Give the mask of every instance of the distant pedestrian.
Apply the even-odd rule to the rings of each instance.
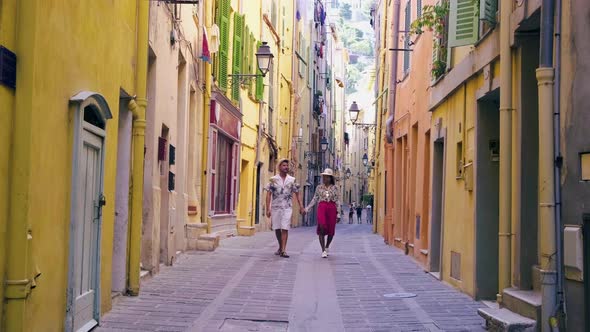
[[[354,209],[353,205],[351,203],[349,206],[349,224],[352,224],[353,223]]]
[[[373,222],[372,207],[369,203],[366,208],[367,220],[371,225]]]
[[[278,164],[279,174],[272,177],[264,189],[267,191],[266,204],[266,209],[267,217],[271,219],[272,228],[275,232],[279,247],[275,254],[285,258],[289,257],[286,252],[286,246],[288,238],[288,231],[291,225],[292,209],[292,200],[294,195],[298,204],[302,214],[305,212],[299,196],[299,185],[294,177],[288,175],[289,169],[289,159],[282,159]]]
[[[362,223],[362,211],[363,209],[361,205],[358,205],[356,208],[357,219],[357,223],[360,224]]]
[[[340,206],[339,191],[336,185],[332,169],[326,168],[323,173],[321,173],[323,183],[317,186],[313,199],[305,209],[307,213],[315,204],[319,202],[317,212],[317,218],[318,222],[317,227],[317,233],[322,251],[322,258],[327,258],[330,245],[334,237],[336,223],[340,222],[340,211],[338,211]]]

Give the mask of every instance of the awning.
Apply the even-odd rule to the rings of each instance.
[[[375,105],[384,95],[388,93],[388,88],[385,88],[378,96],[372,104],[373,105]]]

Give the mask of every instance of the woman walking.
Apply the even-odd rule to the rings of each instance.
[[[317,214],[317,232],[322,252],[322,258],[327,258],[330,245],[334,236],[336,223],[340,221],[340,211],[338,211],[340,206],[339,193],[335,181],[332,169],[326,168],[322,174],[322,184],[318,185],[314,197],[305,210],[309,212],[314,205],[319,202]]]

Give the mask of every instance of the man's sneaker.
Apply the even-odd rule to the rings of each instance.
[[[325,251],[323,251],[322,254],[322,258],[327,258],[328,256],[327,252]]]

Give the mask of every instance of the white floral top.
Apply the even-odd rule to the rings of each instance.
[[[269,183],[263,188],[272,194],[272,199],[271,208],[276,209],[292,209],[292,202],[293,194],[299,192],[300,185],[297,183],[295,178],[289,175],[283,180],[280,175],[276,175],[271,178]]]
[[[339,189],[336,185],[326,186],[323,184],[321,184],[316,187],[315,193],[311,201],[306,208],[306,211],[310,212],[309,211],[316,203],[321,202],[331,202],[336,204],[338,211],[338,218],[341,214],[341,206],[339,194]]]

